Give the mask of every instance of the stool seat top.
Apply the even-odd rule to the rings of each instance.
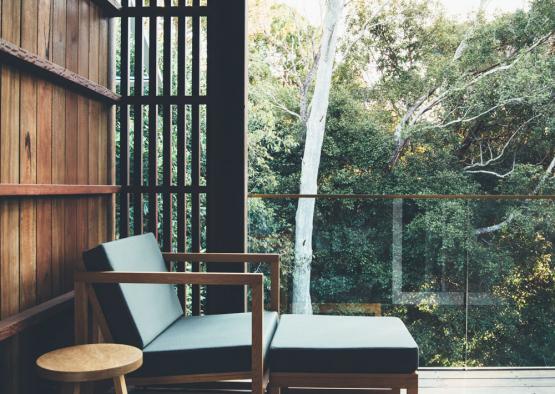
[[[269,365],[271,372],[294,373],[387,373],[408,374],[418,370],[418,346],[404,324],[399,318],[391,317],[300,315],[282,315],[271,345],[269,356]]]
[[[117,344],[106,344],[90,344],[73,346],[59,349],[45,354],[39,357],[36,362],[38,369],[39,375],[46,379],[63,382],[83,382],[107,379],[127,374],[141,367],[143,360],[142,351],[132,346]]]

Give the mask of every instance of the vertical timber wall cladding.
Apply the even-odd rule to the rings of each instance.
[[[50,78],[0,60],[0,187],[8,184],[107,185],[113,183],[112,108],[110,104],[83,95],[58,83],[49,82]],[[80,266],[81,251],[113,237],[112,209],[112,194],[40,196],[0,196],[0,317],[1,321],[72,290],[73,271]],[[87,0],[0,0],[1,39],[24,49],[100,85],[108,86],[110,81],[110,31],[108,19],[94,2]],[[72,341],[70,319],[66,313],[0,341],[0,393],[21,393],[44,392],[43,384],[35,376],[34,359],[38,353]]]

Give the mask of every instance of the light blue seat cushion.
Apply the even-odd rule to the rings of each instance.
[[[235,313],[203,316],[183,317],[174,322],[171,326],[144,348],[143,353],[143,367],[133,375],[138,376],[165,376],[172,375],[251,371],[251,313]],[[278,322],[278,316],[276,312],[265,312],[263,320],[263,353],[265,358]]]
[[[96,284],[94,287],[113,338],[117,342],[131,345],[143,349],[174,322],[183,316],[183,312],[173,285],[157,284]],[[157,242],[153,234],[149,233],[102,244],[84,253],[84,262],[88,271],[99,271],[168,272]]]

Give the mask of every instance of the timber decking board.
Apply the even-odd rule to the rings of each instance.
[[[419,373],[419,394],[552,394],[555,390],[555,369],[532,370],[520,369],[474,369],[463,371],[452,369],[435,370],[421,369]],[[194,389],[180,391],[176,390],[173,394],[209,394],[224,394],[223,387],[238,390],[249,390],[248,382],[228,382],[215,386],[218,390],[208,391],[202,388],[213,387],[214,384],[188,385]],[[344,393],[359,394],[384,394],[391,393],[391,391],[352,389],[346,390],[328,389],[288,389],[282,390],[282,394],[340,394]],[[142,390],[131,388],[129,393],[144,394],[154,394],[154,391]]]

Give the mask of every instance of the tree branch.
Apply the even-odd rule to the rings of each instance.
[[[479,228],[474,231],[475,235],[479,235],[488,233],[492,233],[500,230],[504,228],[508,225],[514,220],[515,215],[514,213],[510,213],[506,220],[500,223],[490,226]],[[534,189],[532,194],[535,195],[540,191],[541,187],[553,172],[555,168],[555,156],[554,156],[544,174]]]
[[[287,108],[284,104],[280,103],[277,99],[271,92],[267,91],[265,94],[273,106],[299,119],[301,119],[301,115],[298,113]]]
[[[444,128],[458,123],[467,123],[475,120],[495,110],[500,107],[501,107],[510,103],[518,103],[524,101],[525,97],[521,97],[515,98],[508,99],[496,105],[491,107],[484,111],[476,115],[472,116],[468,118],[460,117],[449,122],[438,125],[433,125],[424,127],[424,129]]]
[[[462,168],[467,172],[471,173],[470,169],[477,168],[481,168],[486,167],[500,160],[503,156],[506,150],[516,135],[529,123],[540,115],[535,115],[526,121],[517,128],[511,135],[507,141],[502,148],[500,152],[497,156],[494,156],[492,151],[491,146],[487,146],[490,153],[490,158],[484,162],[483,153],[483,149],[480,143],[480,161],[476,163],[472,163]]]

